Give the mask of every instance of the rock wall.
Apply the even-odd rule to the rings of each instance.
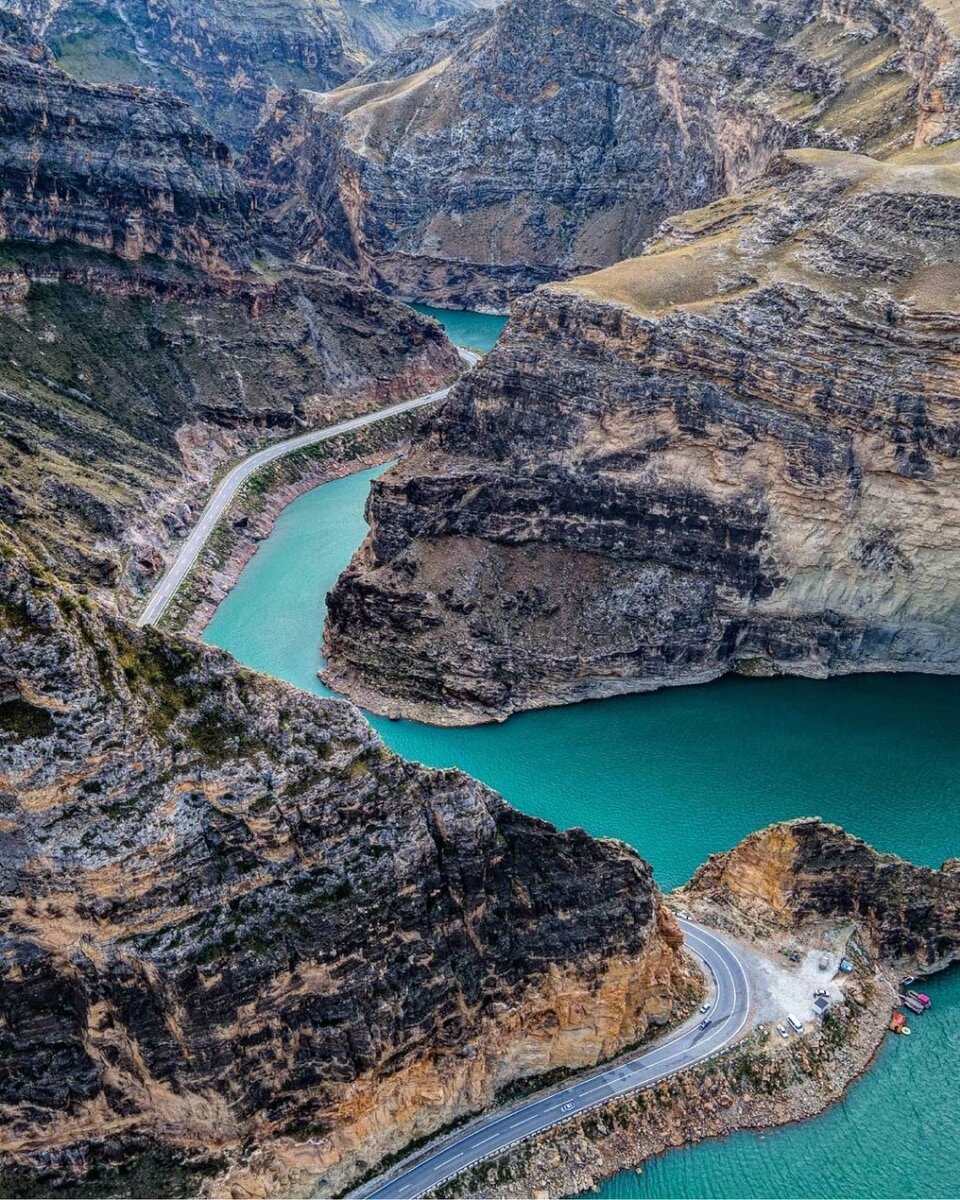
[[[795,929],[808,922],[837,917],[855,922],[869,946],[881,961],[902,971],[926,974],[938,971],[960,958],[960,860],[950,860],[938,870],[912,864],[893,855],[883,854],[842,829],[814,818],[777,824],[753,834],[727,853],[712,855],[677,896],[685,902],[709,904],[715,913],[735,912],[742,921]]]
[[[293,86],[323,90],[345,82],[372,59],[412,32],[494,0],[379,0],[374,4],[290,0],[282,4],[262,3],[258,0],[220,0],[214,5],[193,0],[3,0],[0,5],[26,18],[37,36],[45,38],[63,68],[84,81],[96,83],[122,82],[164,88],[187,100],[208,126],[232,145],[243,146],[277,94]]]
[[[0,171],[0,240],[51,242],[67,240],[136,260],[151,255],[192,263],[212,273],[230,274],[248,258],[252,201],[235,171],[231,151],[199,122],[185,103],[167,94],[142,88],[82,85],[52,65],[43,46],[29,42],[25,25],[4,14],[0,27]]]
[[[960,442],[957,360],[960,230],[957,154],[946,148],[909,151],[889,162],[829,151],[790,151],[772,174],[737,195],[673,220],[644,256],[539,293],[518,304],[496,350],[452,394],[423,446],[374,485],[367,509],[372,532],[331,596],[326,634],[330,683],[377,711],[448,723],[498,719],[520,709],[710,679],[728,672],[820,676],[862,670],[960,670],[956,467]]]
[[[440,1197],[478,1196],[504,1198],[546,1197],[585,1193],[621,1171],[636,1171],[655,1156],[744,1129],[762,1131],[810,1118],[842,1099],[847,1087],[867,1068],[884,1035],[893,990],[882,980],[867,980],[851,989],[847,1004],[838,1008],[825,1026],[819,1023],[802,1038],[785,1043],[769,1027],[759,1030],[715,1061],[667,1079],[649,1089],[589,1112],[462,1174],[431,1194]]]
[[[678,929],[661,906],[648,866],[627,848],[521,816],[488,790],[454,771],[428,771],[396,759],[350,706],[305,695],[239,668],[222,652],[133,630],[57,584],[4,535],[0,553],[0,1170],[40,1171],[38,1188],[148,1141],[188,1160],[200,1149],[223,1158],[231,1173],[211,1190],[296,1194],[336,1192],[405,1144],[491,1102],[499,1087],[546,1071],[595,1063],[668,1020],[689,982]]]
[[[0,293],[0,395],[2,399],[0,513],[58,574],[105,597],[115,589],[134,593],[157,577],[167,545],[193,523],[217,468],[261,443],[430,391],[455,378],[459,360],[435,324],[365,286],[328,271],[276,268],[266,275],[247,273],[224,282],[175,264],[122,262],[114,257],[63,245],[47,248],[11,242],[1,249],[6,281]]]
[[[412,40],[333,93],[285,98],[256,137],[247,168],[264,208],[273,214],[276,232],[305,261],[354,264],[367,276],[403,296],[454,306],[501,308],[543,281],[596,269],[637,253],[665,216],[709,202],[761,174],[783,147],[814,145],[884,154],[919,141],[947,141],[958,133],[957,32],[949,5],[876,2],[664,0],[509,0],[498,9]]]

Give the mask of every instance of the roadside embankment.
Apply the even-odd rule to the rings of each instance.
[[[269,535],[280,513],[297,497],[324,483],[387,462],[400,454],[419,428],[424,416],[420,410],[412,410],[302,449],[271,462],[251,476],[239,491],[207,540],[199,556],[157,625],[167,631],[199,637],[255,552],[259,543]]]
[[[895,995],[891,980],[882,972],[859,971],[848,980],[839,999],[821,1022],[806,1021],[803,1035],[780,1036],[773,1019],[760,1024],[744,1039],[717,1058],[666,1079],[631,1096],[614,1100],[472,1169],[432,1193],[437,1196],[540,1197],[580,1194],[622,1170],[639,1170],[646,1161],[669,1150],[740,1130],[764,1130],[815,1116],[841,1098],[849,1085],[868,1068],[881,1043]],[[751,985],[765,974],[780,974],[773,947],[762,948],[769,953],[751,954]],[[758,1016],[776,998],[777,980],[757,996]]]
[[[814,1116],[842,1097],[849,1084],[868,1068],[886,1031],[903,975],[936,973],[960,956],[957,931],[960,912],[960,870],[954,858],[937,870],[882,853],[842,829],[813,817],[778,823],[748,836],[733,849],[710,857],[689,882],[670,897],[677,913],[724,934],[749,979],[752,1033],[719,1056],[624,1099],[612,1100],[456,1177],[436,1192],[440,1196],[538,1197],[580,1193],[619,1171],[639,1168],[646,1160],[671,1148],[745,1129],[766,1129]]]

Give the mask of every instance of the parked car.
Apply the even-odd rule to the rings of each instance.
[[[781,1037],[787,1038],[788,1034],[787,1028],[782,1024],[777,1024],[776,1028]]]

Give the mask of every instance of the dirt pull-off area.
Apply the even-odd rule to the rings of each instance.
[[[582,1192],[621,1170],[638,1169],[647,1159],[666,1150],[738,1130],[769,1128],[814,1116],[842,1097],[847,1087],[869,1066],[885,1033],[903,974],[932,973],[957,957],[960,898],[960,861],[952,860],[936,871],[881,854],[841,829],[813,818],[778,824],[751,835],[730,852],[711,856],[689,883],[669,898],[675,912],[721,931],[734,943],[752,991],[750,1017],[745,1036],[720,1056],[632,1095],[603,1105],[460,1176],[438,1192],[445,1196],[545,1197]],[[815,1015],[814,1000],[825,991],[828,1004],[823,1016]]]
[[[749,974],[752,1001],[751,1018],[746,1035],[716,1059],[665,1080],[631,1096],[608,1103],[467,1172],[438,1191],[439,1196],[544,1197],[584,1192],[618,1171],[639,1168],[648,1159],[666,1150],[743,1129],[771,1128],[815,1115],[837,1100],[870,1063],[882,1039],[896,994],[889,971],[861,959],[850,974],[836,973],[840,955],[827,951],[828,968],[820,969],[821,947],[808,945],[795,963],[784,954],[777,939],[753,940],[736,937],[738,956]],[[821,988],[829,991],[831,1005],[823,1018],[813,1016],[813,992]],[[801,1034],[789,1025],[790,1014],[804,1026]],[[706,920],[705,911],[690,911],[692,919]]]

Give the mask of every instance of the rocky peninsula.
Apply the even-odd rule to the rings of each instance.
[[[587,1190],[621,1170],[640,1170],[645,1161],[670,1149],[745,1129],[763,1130],[811,1117],[842,1098],[847,1087],[870,1065],[885,1031],[903,971],[931,973],[960,958],[960,868],[954,859],[935,871],[880,853],[838,827],[809,819],[781,823],[751,835],[730,852],[713,855],[686,886],[671,895],[670,903],[733,937],[750,966],[755,988],[753,1028],[745,1039],[721,1057],[624,1099],[604,1105],[458,1177],[435,1193],[440,1196],[544,1197]],[[796,1009],[807,1025],[802,1035],[781,1036],[776,1027],[784,1018],[782,1004],[809,979],[826,986],[832,1000],[825,1017],[807,1020],[807,1007]],[[851,974],[836,974],[841,955],[850,955]]]
[[[446,724],[497,720],[523,709],[708,680],[726,673],[822,677],[857,671],[960,671],[955,472],[960,443],[955,340],[960,326],[960,160],[954,147],[911,150],[886,161],[837,151],[789,150],[770,174],[736,195],[670,220],[642,256],[595,274],[541,289],[519,303],[494,353],[454,390],[420,448],[374,484],[368,507],[370,534],[330,597],[326,632],[327,682],[374,711]]]

